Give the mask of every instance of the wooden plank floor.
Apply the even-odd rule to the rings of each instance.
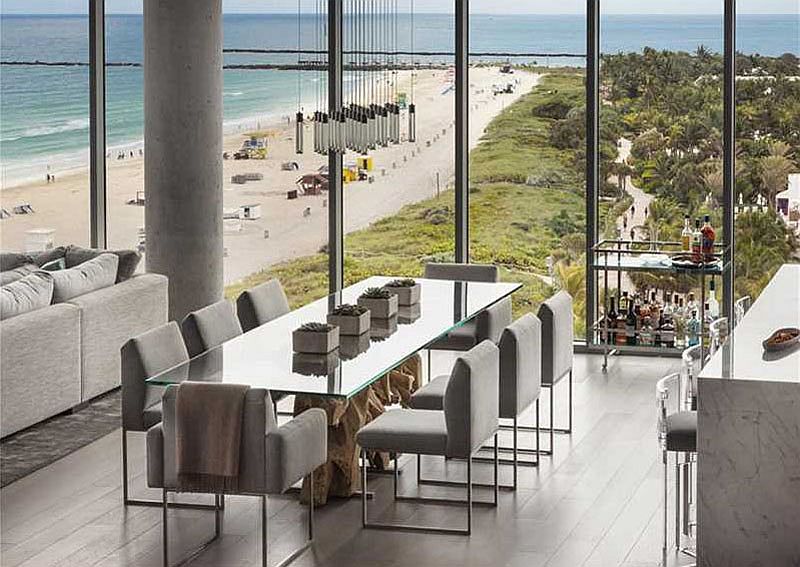
[[[656,567],[660,556],[662,471],[656,437],[655,381],[678,366],[676,359],[614,358],[608,374],[601,373],[599,356],[579,355],[575,364],[575,428],[572,436],[556,436],[555,458],[543,458],[541,468],[521,468],[520,489],[515,493],[501,492],[499,508],[476,508],[473,537],[465,537],[361,530],[359,500],[333,502],[316,513],[316,545],[295,563],[298,567],[472,567],[603,567],[607,566]],[[121,506],[120,432],[116,432],[7,487],[0,492],[0,565],[5,567],[94,566],[156,567],[161,565],[161,514],[159,509]],[[222,538],[190,563],[195,566],[243,567],[260,565],[258,499],[228,497]],[[390,477],[373,476],[369,487],[377,491],[376,500],[370,503],[370,518],[461,527],[465,521],[464,508],[392,504]],[[270,566],[282,558],[304,538],[305,511],[293,498],[270,499]],[[171,514],[171,556],[174,560],[213,534],[213,513],[173,510]],[[135,496],[159,499],[161,493],[144,488],[144,437],[136,435],[131,444],[131,466]],[[423,461],[424,477],[464,478],[464,464],[426,457]],[[403,494],[417,492],[412,460],[406,460],[400,489]],[[458,490],[426,486],[421,489],[425,495],[461,495]],[[453,358],[441,353],[434,355],[435,370],[445,371]],[[566,383],[557,386],[557,409],[566,410]],[[491,480],[491,465],[476,465],[477,481]],[[672,557],[669,565],[686,565],[692,562],[685,557]],[[501,481],[510,482],[510,468],[501,466]],[[490,498],[491,494],[476,490],[476,498]],[[532,444],[531,435],[521,434],[522,442]],[[557,415],[557,425],[566,414]]]

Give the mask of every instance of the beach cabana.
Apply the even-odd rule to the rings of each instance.
[[[298,179],[296,183],[305,195],[318,195],[323,191],[328,191],[328,177],[325,175],[317,173],[307,174]]]

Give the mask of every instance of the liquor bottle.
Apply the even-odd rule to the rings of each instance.
[[[615,343],[618,346],[624,346],[627,344],[626,323],[626,312],[620,310],[618,316],[616,324]]]
[[[623,291],[620,299],[619,306],[619,310],[621,314],[626,314],[630,306],[630,302],[629,295],[627,291]]]
[[[663,306],[658,299],[657,295],[657,291],[653,290],[650,295],[650,305],[649,314],[654,323],[660,320],[661,313]]]
[[[663,296],[663,301],[664,305],[661,313],[662,319],[670,318],[671,319],[673,315],[674,311],[674,307],[670,300],[670,295],[665,289]],[[677,300],[677,294],[676,297]]]
[[[683,349],[686,345],[685,339],[686,313],[684,303],[684,299],[677,294],[675,294],[675,300],[676,308],[673,317],[673,321],[675,329],[675,347]]]
[[[692,236],[692,231],[690,223],[690,216],[687,214],[684,219],[684,227],[681,234],[681,246],[683,252],[691,252]]]
[[[720,313],[720,307],[719,302],[716,297],[716,289],[715,278],[712,276],[709,286],[709,292],[708,307],[710,315],[713,321],[718,318]]]
[[[704,224],[701,230],[702,237],[701,246],[703,258],[707,262],[713,261],[714,257],[714,253],[715,231],[711,225],[710,220],[710,215],[705,215],[704,220]]]
[[[660,343],[662,347],[669,348],[675,348],[675,325],[672,318],[665,318],[664,323],[659,327]]]
[[[686,305],[686,312],[687,316],[691,314],[692,311],[699,311],[699,306],[696,300],[694,293],[690,292],[688,295],[688,299]]]
[[[702,244],[702,235],[700,223],[700,219],[695,219],[695,229],[692,233],[691,244],[691,248],[692,260],[697,263],[701,263],[703,259]]]
[[[636,310],[635,306],[628,309],[626,317],[625,326],[626,344],[630,346],[635,346],[637,343],[636,330],[637,332],[637,323]]]
[[[616,340],[616,328],[618,316],[616,308],[616,298],[612,296],[610,299],[610,308],[605,317],[603,327],[603,340],[609,344],[615,344]]]
[[[701,326],[696,309],[691,312],[691,317],[686,325],[686,343],[689,348],[698,344],[699,344],[700,334],[700,328]]]
[[[639,344],[642,346],[654,346],[654,332],[652,324],[652,319],[648,316],[643,319],[642,328],[639,335]]]

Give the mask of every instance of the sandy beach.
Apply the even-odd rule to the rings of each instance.
[[[225,283],[229,284],[272,264],[317,252],[327,241],[327,194],[287,199],[287,191],[294,189],[301,174],[315,172],[328,158],[312,153],[311,130],[306,130],[306,152],[300,156],[295,153],[293,128],[284,123],[261,127],[270,131],[268,158],[263,160],[224,160],[224,208],[231,209],[253,204],[261,204],[261,219],[241,221],[241,230],[225,230]],[[347,232],[358,230],[399,210],[402,206],[436,195],[437,186],[443,191],[453,180],[454,91],[445,89],[448,84],[447,72],[427,70],[418,74],[415,91],[417,110],[417,144],[403,143],[374,151],[373,182],[361,181],[345,185],[345,228]],[[88,171],[67,174],[57,174],[55,183],[40,182],[4,189],[0,195],[1,205],[9,211],[18,204],[29,203],[35,212],[27,215],[14,215],[0,221],[0,243],[3,250],[25,249],[26,231],[37,228],[55,229],[55,244],[88,244],[89,232]],[[136,248],[144,221],[144,207],[126,203],[144,189],[144,159],[136,154],[123,160],[109,158],[107,178],[109,247],[114,248]],[[498,67],[475,67],[470,70],[470,146],[475,146],[492,118],[522,95],[530,91],[540,79],[538,75],[518,71],[513,75],[500,74]],[[242,146],[244,133],[226,135],[223,148],[231,154]],[[231,182],[232,175],[259,172],[264,179],[240,185]],[[492,85],[519,82],[514,93],[494,95]],[[281,164],[288,161],[298,162],[300,171],[281,171]],[[400,78],[400,90],[407,89],[409,75]],[[357,154],[347,153],[345,163],[354,162]]]

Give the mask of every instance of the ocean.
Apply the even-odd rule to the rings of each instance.
[[[34,178],[40,180],[49,165],[51,172],[85,166],[88,159],[88,67],[1,66],[0,71],[0,156],[3,187]],[[224,75],[224,118],[227,131],[272,123],[296,112],[299,80],[302,106],[312,107],[321,83],[316,73],[272,70],[225,70]],[[701,44],[716,52],[722,51],[722,15],[608,15],[601,20],[601,46],[604,53],[640,51],[646,46],[662,49],[693,51]],[[583,16],[507,16],[473,15],[471,21],[471,52],[583,53],[585,22]],[[88,18],[84,15],[0,15],[0,58],[4,61],[88,61]],[[107,143],[111,154],[140,147],[143,134],[142,67],[109,67],[107,71]],[[297,48],[297,16],[272,14],[237,14],[224,17],[224,48]],[[737,37],[739,52],[778,55],[788,52],[800,53],[800,23],[797,15],[739,15]],[[142,15],[108,15],[106,21],[107,61],[142,63]],[[414,21],[415,51],[453,51],[455,26],[450,15],[416,14]],[[295,63],[297,55],[229,54],[224,63]],[[308,14],[301,19],[301,48],[317,49],[316,19]],[[398,48],[409,49],[411,39],[411,18],[400,16],[398,23]],[[583,65],[583,58],[533,57],[539,65]],[[447,62],[442,56],[429,58]]]

